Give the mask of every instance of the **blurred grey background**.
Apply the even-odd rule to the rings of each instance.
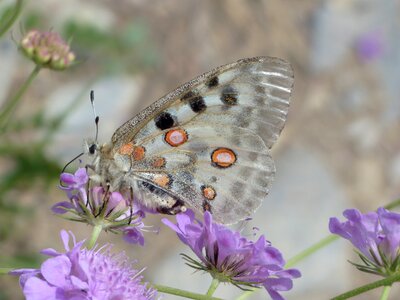
[[[94,137],[94,125],[88,91],[94,90],[100,121],[100,142],[107,142],[116,128],[143,108],[179,85],[212,68],[241,58],[262,55],[282,57],[292,63],[295,74],[295,84],[289,117],[285,129],[272,152],[277,166],[277,177],[270,194],[245,230],[250,236],[254,225],[288,258],[328,235],[328,220],[330,216],[340,216],[345,208],[356,207],[363,211],[373,210],[399,197],[400,181],[400,37],[399,0],[315,1],[277,0],[225,1],[165,0],[76,1],[36,0],[27,2],[11,33],[4,35],[0,41],[0,104],[12,95],[33,68],[33,64],[19,53],[14,39],[18,41],[23,33],[33,28],[60,32],[77,55],[78,65],[63,72],[42,71],[31,87],[18,108],[12,128],[0,141],[0,267],[36,265],[42,258],[37,254],[40,249],[50,247],[62,249],[59,234],[60,228],[71,229],[80,240],[89,236],[90,228],[62,220],[50,213],[49,206],[66,198],[57,187],[58,175],[63,165],[82,150],[83,138]],[[146,267],[145,278],[151,282],[205,293],[211,280],[207,275],[195,273],[184,264],[178,253],[190,254],[169,229],[161,225],[159,216],[146,218],[147,223],[162,228],[159,234],[145,233],[146,246],[142,248],[124,244],[119,236],[103,234],[100,242],[112,242],[138,262],[137,267]],[[289,299],[328,299],[353,287],[377,280],[373,275],[360,274],[346,261],[357,259],[349,243],[340,240],[296,266],[303,272],[302,278],[294,281],[294,290],[283,294]],[[0,281],[0,299],[21,299],[16,278],[2,277]],[[241,291],[235,287],[221,286],[214,295],[233,300]],[[380,293],[379,289],[354,299],[376,299]],[[4,12],[15,1],[3,0],[0,4],[0,12]],[[266,291],[260,291],[250,299],[266,299]],[[393,288],[390,299],[399,299],[400,289]],[[177,299],[166,295],[163,299]]]

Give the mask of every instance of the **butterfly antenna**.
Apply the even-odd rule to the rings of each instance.
[[[94,92],[95,91],[91,90],[90,95],[90,99],[94,115],[95,121],[96,130],[95,139],[95,143],[97,143],[98,137],[98,132],[99,116],[97,115],[94,103]]]
[[[61,173],[65,173],[64,172],[69,165],[84,154],[83,152],[81,153],[75,157],[64,166],[61,172]],[[63,186],[62,181],[61,183],[61,178],[60,180],[60,185]]]

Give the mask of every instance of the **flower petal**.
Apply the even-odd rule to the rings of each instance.
[[[67,251],[69,251],[70,247],[69,249],[69,240],[70,238],[68,232],[65,230],[61,230],[60,235],[64,245],[64,249]]]
[[[48,256],[54,257],[62,254],[60,253],[56,250],[51,248],[47,248],[42,250],[41,249],[40,253]]]
[[[61,287],[62,288],[68,286],[69,284],[66,279],[70,274],[72,265],[70,259],[65,255],[60,255],[53,258],[48,259],[42,264],[41,269],[41,273],[46,281],[53,285],[57,287]]]
[[[128,227],[124,229],[123,234],[123,239],[127,242],[133,244],[138,244],[142,246],[144,246],[144,237],[142,233],[138,228],[134,227]]]
[[[47,282],[36,277],[31,277],[31,278],[27,280],[23,289],[23,290],[26,300],[52,300],[57,299],[56,294],[57,296],[57,288],[55,287],[50,286]]]
[[[67,201],[62,201],[64,202],[59,202],[53,205],[51,208],[52,211],[57,214],[64,214],[68,212],[68,209],[74,209],[75,207],[72,203]]]

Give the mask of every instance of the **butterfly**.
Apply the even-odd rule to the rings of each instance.
[[[131,191],[142,205],[164,214],[176,214],[186,210],[187,205],[199,212],[209,211],[217,222],[228,224],[235,223],[248,217],[258,208],[268,192],[275,173],[275,167],[269,151],[278,138],[286,121],[293,82],[293,72],[289,63],[281,59],[269,57],[256,57],[242,59],[236,62],[218,67],[191,80],[153,103],[117,129],[109,143],[99,146],[97,142],[88,147],[88,154],[93,157],[93,171],[92,179],[108,185],[111,191]]]

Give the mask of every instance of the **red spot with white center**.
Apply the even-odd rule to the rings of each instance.
[[[216,196],[216,192],[214,188],[210,186],[202,186],[201,189],[204,197],[209,200],[214,200]]]
[[[168,131],[165,135],[165,140],[170,146],[175,147],[176,147],[185,143],[188,139],[188,135],[185,130],[181,129],[175,129]]]
[[[212,152],[211,157],[212,165],[218,167],[222,168],[226,168],[232,166],[236,161],[236,155],[231,149],[227,148],[218,148]]]

